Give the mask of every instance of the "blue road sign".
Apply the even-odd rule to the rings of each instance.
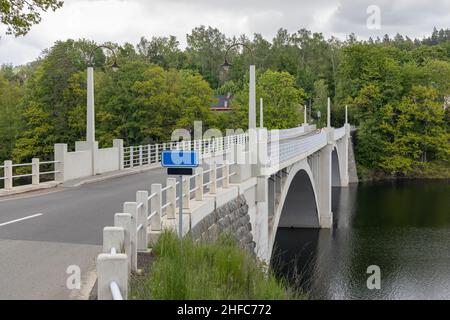
[[[197,151],[170,150],[162,151],[161,160],[161,166],[169,168],[195,168],[199,166],[198,154]]]

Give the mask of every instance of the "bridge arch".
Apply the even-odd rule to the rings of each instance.
[[[341,163],[337,145],[335,143],[332,153],[332,165],[331,172],[332,182],[332,186],[341,186]]]
[[[320,224],[320,220],[318,200],[318,193],[316,187],[316,183],[311,169],[306,159],[297,163],[290,167],[285,181],[283,184],[278,204],[274,210],[274,214],[272,224],[269,228],[269,257],[271,257],[272,251],[276,236],[277,231],[279,227],[310,228],[319,228]]]

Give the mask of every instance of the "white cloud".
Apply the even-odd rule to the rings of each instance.
[[[94,40],[100,43],[105,41],[137,43],[142,35],[148,38],[154,36],[175,35],[184,47],[186,43],[185,36],[195,27],[201,25],[210,25],[218,28],[228,36],[239,35],[244,33],[250,36],[254,33],[261,33],[270,40],[281,26],[292,32],[305,28],[324,33],[327,36],[334,35],[342,38],[353,32],[361,38],[381,36],[386,33],[393,34],[398,32],[414,37],[429,34],[434,26],[446,28],[450,19],[450,1],[446,0],[423,1],[419,0],[336,0],[332,1],[318,0],[280,0],[276,1],[264,0],[133,0],[66,0],[63,8],[57,11],[44,14],[42,23],[33,27],[30,33],[24,37],[16,38],[1,34],[0,45],[0,63],[12,63],[19,64],[34,60],[44,49],[49,47],[57,40],[85,38]],[[380,5],[382,15],[382,29],[374,31],[366,28],[366,7],[372,4]]]

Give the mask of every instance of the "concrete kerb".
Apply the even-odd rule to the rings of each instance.
[[[78,187],[83,185],[88,184],[99,182],[107,180],[112,179],[138,174],[148,171],[156,169],[161,168],[160,163],[156,164],[148,165],[140,167],[128,168],[122,170],[97,176],[63,182],[62,186],[66,188],[74,187]]]

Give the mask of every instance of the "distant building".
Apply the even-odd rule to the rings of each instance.
[[[216,103],[210,107],[210,110],[217,111],[225,112],[233,110],[232,109],[231,102],[233,98],[233,97],[230,92],[226,95],[220,95],[216,97]]]
[[[445,109],[450,108],[450,96],[446,96],[448,97],[445,97],[444,108],[444,110],[447,110]]]

